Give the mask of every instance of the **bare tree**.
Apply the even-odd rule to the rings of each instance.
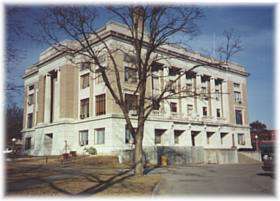
[[[9,105],[5,112],[5,117],[6,124],[5,128],[6,134],[6,144],[11,144],[12,141],[11,140],[12,138],[21,139],[21,133],[23,117],[23,109],[19,107],[14,104],[15,105]]]
[[[179,41],[175,39],[195,34],[198,30],[197,21],[203,16],[201,8],[195,7],[150,6],[117,6],[104,8],[108,12],[124,24],[128,32],[127,39],[130,43],[132,48],[127,48],[119,44],[115,45],[109,43],[103,38],[102,31],[98,31],[98,10],[90,7],[61,7],[49,8],[45,10],[45,15],[37,21],[42,33],[40,40],[47,43],[58,53],[62,53],[69,57],[74,62],[73,57],[84,57],[95,66],[94,72],[98,71],[115,102],[120,108],[128,128],[132,135],[135,143],[134,158],[134,164],[135,174],[139,175],[143,175],[143,149],[142,145],[144,134],[144,128],[145,122],[153,110],[160,107],[161,102],[169,99],[199,96],[199,94],[183,87],[177,90],[172,90],[182,76],[192,73],[194,69],[203,66],[222,66],[226,64],[233,52],[227,52],[230,48],[225,49],[223,53],[226,56],[224,61],[220,61],[210,58],[200,62],[196,65],[175,70],[174,79],[170,81],[162,88],[158,94],[153,94],[148,91],[148,85],[153,77],[153,73],[162,61],[168,62],[172,59],[181,57],[175,54],[164,54],[160,53],[164,47],[178,45]],[[117,56],[120,52],[132,56],[135,70],[137,71],[137,81],[135,85],[133,94],[137,96],[137,126],[133,129],[132,121],[124,94],[124,87],[120,78],[123,71],[122,67],[118,65]],[[104,66],[101,61],[105,52],[110,65]],[[61,42],[63,34],[71,42],[67,41]],[[95,45],[98,41],[102,45],[98,47]]]
[[[16,79],[19,78],[14,75],[17,69],[14,67],[21,62],[25,56],[26,50],[18,47],[18,41],[25,39],[25,29],[22,17],[20,16],[24,14],[23,8],[17,7],[11,7],[7,6],[5,10],[6,18],[6,27],[5,54],[5,68],[7,75],[6,79],[5,90],[9,99],[8,103],[11,103],[14,96],[22,93],[23,86],[16,83]]]
[[[228,63],[231,58],[236,54],[243,50],[243,48],[240,37],[236,31],[232,28],[228,30],[225,30],[223,34],[225,40],[224,43],[225,45],[222,44],[221,46],[217,48],[217,52],[219,53],[220,59],[221,60],[222,60],[226,63]]]

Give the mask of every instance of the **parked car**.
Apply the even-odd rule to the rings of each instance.
[[[263,163],[262,168],[264,171],[274,171],[274,146],[273,142],[269,141],[268,141],[260,144],[260,147],[262,159]]]
[[[264,155],[263,160],[263,164],[262,169],[265,171],[274,171],[274,164],[273,153],[272,155],[268,156],[270,155]]]

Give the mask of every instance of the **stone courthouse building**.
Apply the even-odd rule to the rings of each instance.
[[[95,66],[85,61],[74,64],[66,55],[56,53],[50,48],[41,53],[37,63],[26,69],[23,77],[25,90],[24,103],[23,137],[24,141],[24,153],[32,155],[57,155],[74,150],[79,154],[85,154],[85,147],[95,147],[98,154],[111,154],[123,150],[127,150],[133,147],[130,133],[126,128],[126,124],[121,112],[104,83],[95,70]],[[145,124],[143,147],[169,146],[184,147],[202,147],[206,149],[252,148],[248,120],[247,81],[248,74],[243,66],[231,62],[225,67],[200,67],[193,70],[193,74],[181,77],[175,88],[185,87],[194,92],[201,92],[205,95],[176,99],[172,99],[162,102],[159,109],[152,112]],[[147,88],[153,93],[159,93],[168,81],[174,79],[177,69],[188,69],[201,62],[210,59],[198,53],[188,51],[182,48],[173,46],[165,46],[160,49],[161,54],[167,55],[176,55],[176,57],[161,63],[159,68],[154,70],[154,78],[149,78]],[[124,69],[121,74],[125,94],[133,124],[137,125],[136,120],[131,87],[137,80],[129,54],[123,53],[118,55],[117,64]],[[108,44],[127,47],[131,46],[127,36],[128,32],[125,26],[111,21],[98,31]],[[106,54],[102,59],[103,65],[110,65]]]

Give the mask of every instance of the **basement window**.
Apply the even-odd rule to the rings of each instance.
[[[125,144],[133,144],[133,137],[130,131],[127,126],[126,124],[125,131]]]
[[[79,138],[80,146],[88,145],[88,130],[82,130],[84,131],[80,131],[79,134]]]
[[[105,128],[98,128],[100,129],[95,129],[95,144],[105,144]]]

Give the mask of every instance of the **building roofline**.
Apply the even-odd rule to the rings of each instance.
[[[201,63],[203,63],[208,62],[204,60],[209,60],[220,61],[212,57],[208,57],[197,52],[189,50],[181,46],[177,45],[172,46],[168,45],[166,49],[165,47],[161,47],[157,50],[159,51],[166,54],[172,54],[184,60],[188,60],[194,62]],[[128,28],[126,26],[118,22],[112,21],[108,21],[104,26],[99,29],[98,28],[98,33],[102,33],[101,36],[101,40],[103,40],[109,37],[116,37],[120,39],[123,39],[129,42],[131,42],[132,37],[126,34],[121,33],[116,30],[107,30],[107,26],[114,24],[118,26],[120,26],[124,28]],[[213,67],[222,70],[238,74],[246,77],[250,75],[245,69],[244,66],[241,65],[230,61],[228,66],[211,66]],[[52,55],[34,64],[29,68],[26,69],[26,71],[35,67],[37,67],[37,72],[39,67],[45,63],[65,54],[64,52],[59,52],[57,53]],[[30,72],[25,72],[23,76],[23,78],[25,78],[35,73],[35,70],[30,70]],[[235,69],[230,67],[232,65],[236,66],[240,68],[244,68],[244,71]],[[101,42],[95,38],[94,37],[95,41],[94,40],[91,44],[91,45]],[[174,51],[174,50],[168,48],[168,47],[177,49],[178,51],[180,50],[185,52],[183,53]],[[51,46],[41,53],[41,54],[51,50]],[[192,54],[193,55],[188,55],[188,54]],[[106,31],[103,33],[101,32]]]

